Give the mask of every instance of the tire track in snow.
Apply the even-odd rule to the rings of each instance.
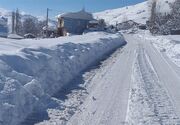
[[[134,66],[132,77],[132,87],[130,92],[129,101],[128,111],[126,121],[128,125],[145,125],[175,125],[180,124],[180,120],[177,116],[174,107],[170,98],[166,90],[163,86],[158,77],[151,63],[150,59],[141,45],[139,45],[139,47],[137,51],[137,55],[136,60]]]

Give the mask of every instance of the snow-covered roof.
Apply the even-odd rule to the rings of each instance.
[[[98,24],[100,22],[97,20],[92,20],[90,21],[89,22],[89,23],[94,24]]]
[[[75,12],[63,13],[58,15],[57,18],[67,18],[78,19],[89,20],[93,20],[93,18],[92,14],[87,12],[83,9],[84,10],[78,11],[80,12]]]
[[[8,38],[13,39],[23,39],[23,37],[19,35],[15,34],[10,34],[9,33]]]

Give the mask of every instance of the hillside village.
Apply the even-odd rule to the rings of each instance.
[[[21,15],[17,9],[16,12],[11,12],[11,16],[8,21],[8,18],[2,16],[1,19],[1,24],[2,22],[1,28],[2,28],[1,32],[1,36],[4,37],[13,38],[13,35],[15,39],[32,38],[37,38],[35,37],[44,38],[53,38],[61,36],[66,36],[69,34],[79,35],[88,30],[96,31],[100,31],[104,30],[106,25],[103,19],[99,20],[96,20],[91,13],[86,12],[85,9],[83,9],[77,12],[65,13],[58,15],[57,14],[56,20],[50,20],[50,19],[42,21],[38,21],[36,17],[25,15]],[[8,23],[9,21],[11,21],[9,26]]]
[[[145,23],[134,22],[133,20],[129,20],[124,18],[124,22],[120,23],[116,22],[116,24],[109,24],[106,19],[101,18],[97,17],[97,16],[85,11],[85,9],[82,9],[81,11],[75,12],[64,13],[56,16],[56,20],[50,20],[50,19],[42,21],[38,21],[36,17],[25,15],[20,15],[18,9],[17,11],[10,14],[12,16],[7,18],[2,16],[1,23],[4,23],[0,26],[6,28],[6,30],[1,29],[1,36],[3,37],[7,37],[11,38],[11,36],[15,36],[13,37],[18,39],[27,38],[37,38],[35,37],[44,38],[50,37],[52,38],[60,36],[65,36],[69,34],[75,34],[73,35],[83,34],[84,32],[91,31],[110,31],[110,32],[122,30],[126,30],[137,27],[138,28],[143,29],[141,28],[146,29]],[[144,12],[138,12],[139,14]],[[144,20],[147,19],[146,16]],[[145,26],[144,28],[141,26]]]
[[[180,0],[148,0],[140,3],[93,13],[87,11],[84,7],[76,11],[58,12],[53,19],[49,14],[50,9],[47,8],[47,13],[43,16],[38,17],[24,12],[19,8],[12,12],[0,7],[0,125],[180,125],[180,119],[180,44]]]

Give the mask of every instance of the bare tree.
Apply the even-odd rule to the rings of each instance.
[[[151,33],[156,33],[158,29],[157,22],[156,24],[157,16],[156,9],[157,1],[155,0],[150,0],[148,1],[149,13],[150,17],[148,23],[149,29]]]
[[[151,33],[156,34],[170,34],[170,32],[172,27],[170,22],[171,18],[172,15],[168,13],[162,13],[157,11],[157,0],[149,0],[148,2],[150,9],[149,7],[150,12],[148,13],[150,13],[150,17],[148,23],[149,29]]]
[[[24,34],[31,33],[35,35],[39,34],[38,33],[38,28],[35,22],[32,18],[27,18],[23,23],[23,30]]]

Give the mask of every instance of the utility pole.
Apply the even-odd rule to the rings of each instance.
[[[19,20],[20,17],[18,8],[17,8],[15,16],[16,20],[15,18],[16,22],[15,20],[16,24],[15,25],[15,30],[16,34],[19,34],[19,24],[20,18]]]
[[[49,16],[49,8],[47,8],[47,12],[46,21],[46,37],[48,37],[48,28]]]
[[[15,32],[15,12],[12,12],[12,34],[16,33]]]

